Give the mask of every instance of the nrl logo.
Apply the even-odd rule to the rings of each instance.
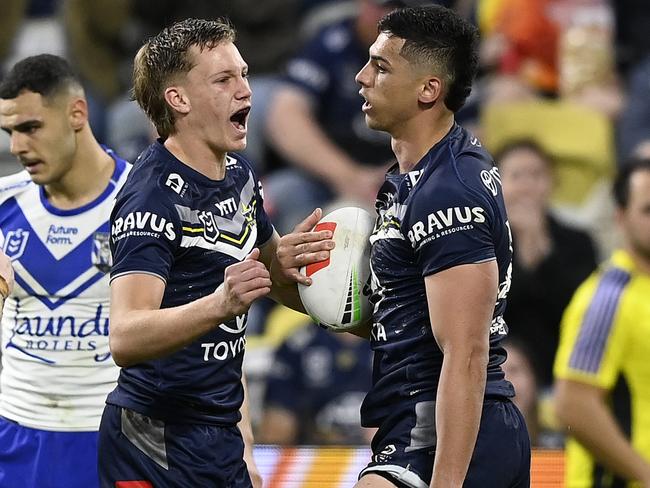
[[[207,241],[211,243],[215,243],[220,234],[220,233],[213,215],[211,212],[205,211],[200,211],[198,214],[199,219],[204,226],[204,232],[203,230],[204,237]]]
[[[8,257],[13,261],[18,260],[24,253],[30,232],[20,228],[13,231],[9,231],[7,234],[3,250]]]

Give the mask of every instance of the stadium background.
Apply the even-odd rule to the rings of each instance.
[[[481,33],[481,73],[467,106],[459,116],[462,123],[475,131],[493,153],[519,139],[533,139],[553,158],[554,186],[548,210],[564,222],[587,233],[594,243],[598,261],[604,259],[620,240],[613,227],[609,185],[616,168],[633,155],[650,156],[650,70],[649,3],[642,0],[450,0],[439,2],[454,8],[479,26]],[[284,156],[281,143],[263,124],[269,115],[269,101],[286,74],[287,63],[326,26],[356,15],[361,6],[374,0],[236,0],[232,1],[112,0],[3,0],[0,18],[0,74],[21,57],[46,51],[67,57],[83,77],[91,104],[92,126],[98,138],[132,161],[155,134],[128,96],[132,55],[143,40],[176,18],[229,15],[239,30],[239,46],[251,69],[254,110],[249,127],[249,156],[266,185],[283,187],[293,163]],[[350,486],[369,456],[367,448],[345,447],[258,447],[255,453],[267,487],[307,487]],[[306,325],[304,318],[263,303],[251,311],[246,367],[250,383],[256,435],[262,432],[265,412],[266,377],[279,347]],[[551,408],[552,386],[540,379],[535,386],[535,413],[541,434],[533,458],[533,487],[562,487],[563,461],[562,434],[557,431]],[[9,151],[9,138],[0,133],[0,176],[21,169]],[[268,197],[269,213],[284,223],[281,201]],[[330,196],[348,200],[355,195],[335,194]],[[534,306],[524,302],[522,308]]]

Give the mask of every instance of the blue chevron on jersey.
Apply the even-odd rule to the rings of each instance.
[[[47,199],[43,188],[33,183],[26,171],[0,179],[0,247],[10,256],[15,273],[16,285],[11,296],[6,300],[2,320],[2,349],[4,365],[0,398],[0,415],[31,427],[48,430],[94,430],[98,427],[102,402],[117,378],[117,369],[111,358],[108,343],[109,282],[107,273],[110,267],[108,240],[110,210],[118,190],[126,180],[130,165],[105,148],[114,161],[114,171],[104,191],[89,203],[74,209],[64,210],[54,207]],[[53,400],[61,408],[51,409]]]
[[[0,206],[0,213],[12,216],[7,220],[3,219],[2,232],[6,231],[3,249],[12,259],[17,282],[45,305],[52,310],[63,304],[68,300],[76,297],[103,276],[106,271],[102,271],[92,262],[98,233],[108,234],[108,222],[103,222],[97,227],[97,221],[89,220],[84,227],[57,225],[47,222],[30,222],[28,216],[30,212],[28,204],[24,212],[16,198],[11,198]],[[36,230],[33,225],[47,226],[47,230],[45,234]],[[60,250],[66,248],[68,252],[62,256]],[[78,238],[83,235],[88,235],[83,241]],[[32,204],[34,199],[26,199]],[[54,256],[54,251],[60,256]]]

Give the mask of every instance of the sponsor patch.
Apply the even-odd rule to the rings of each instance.
[[[415,248],[431,240],[458,232],[470,230],[474,228],[474,224],[484,223],[486,221],[485,210],[480,207],[452,207],[430,213],[425,221],[419,221],[414,224],[408,232],[408,237],[414,249]]]
[[[111,230],[111,236],[115,242],[129,236],[147,236],[157,238],[162,236],[171,241],[176,240],[176,234],[173,223],[162,217],[152,212],[146,211],[131,212],[124,217],[117,218],[113,223]]]

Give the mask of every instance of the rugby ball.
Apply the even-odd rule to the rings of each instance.
[[[370,274],[369,254],[370,250],[369,238],[374,227],[374,220],[367,211],[356,207],[344,207],[335,210],[321,218],[313,231],[332,230],[335,247],[330,253],[330,259],[302,267],[300,271],[303,275],[312,278],[311,286],[298,285],[300,297],[307,312],[315,322],[335,331],[340,332],[355,328],[367,322],[371,316],[371,307],[364,289]]]

